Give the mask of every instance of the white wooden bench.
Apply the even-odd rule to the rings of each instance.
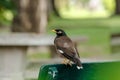
[[[120,46],[120,37],[114,37],[116,38],[112,38],[111,41],[111,45],[114,46]]]
[[[27,54],[26,52],[28,47],[31,46],[48,46],[53,45],[53,41],[55,36],[43,35],[32,34],[22,33],[16,33],[12,34],[13,33],[9,34],[0,34],[0,80],[24,80],[24,76],[25,72],[24,73],[26,66],[26,54]],[[72,39],[76,41],[79,40],[83,41],[86,40],[86,37],[77,37],[76,39],[74,38]]]

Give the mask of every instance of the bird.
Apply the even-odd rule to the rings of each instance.
[[[76,47],[72,41],[67,35],[64,30],[60,29],[53,29],[52,32],[56,33],[56,36],[54,40],[54,45],[56,49],[57,53],[61,54],[64,58],[65,58],[63,62],[64,64],[68,64],[72,66],[71,62],[75,64],[76,64],[77,69],[83,69],[82,62],[81,64],[80,57],[78,51]]]

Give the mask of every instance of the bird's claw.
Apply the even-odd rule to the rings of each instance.
[[[61,62],[66,65],[69,63],[67,63],[67,59],[65,59]]]
[[[70,60],[66,59],[64,59],[62,63],[66,65],[68,65],[72,66],[72,64]]]
[[[72,68],[72,64],[70,60],[68,63]]]

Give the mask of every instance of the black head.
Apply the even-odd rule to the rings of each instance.
[[[52,30],[54,32],[58,35],[56,36],[66,36],[66,33],[61,29],[56,29]]]

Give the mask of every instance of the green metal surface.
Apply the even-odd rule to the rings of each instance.
[[[76,65],[71,66],[73,67],[67,65],[67,66],[62,64],[48,65],[44,65],[41,67],[39,75],[38,80],[120,80],[120,61],[115,61],[113,62],[100,62],[96,63],[98,62],[88,63],[83,63],[83,67],[85,68],[78,70],[76,67]]]

